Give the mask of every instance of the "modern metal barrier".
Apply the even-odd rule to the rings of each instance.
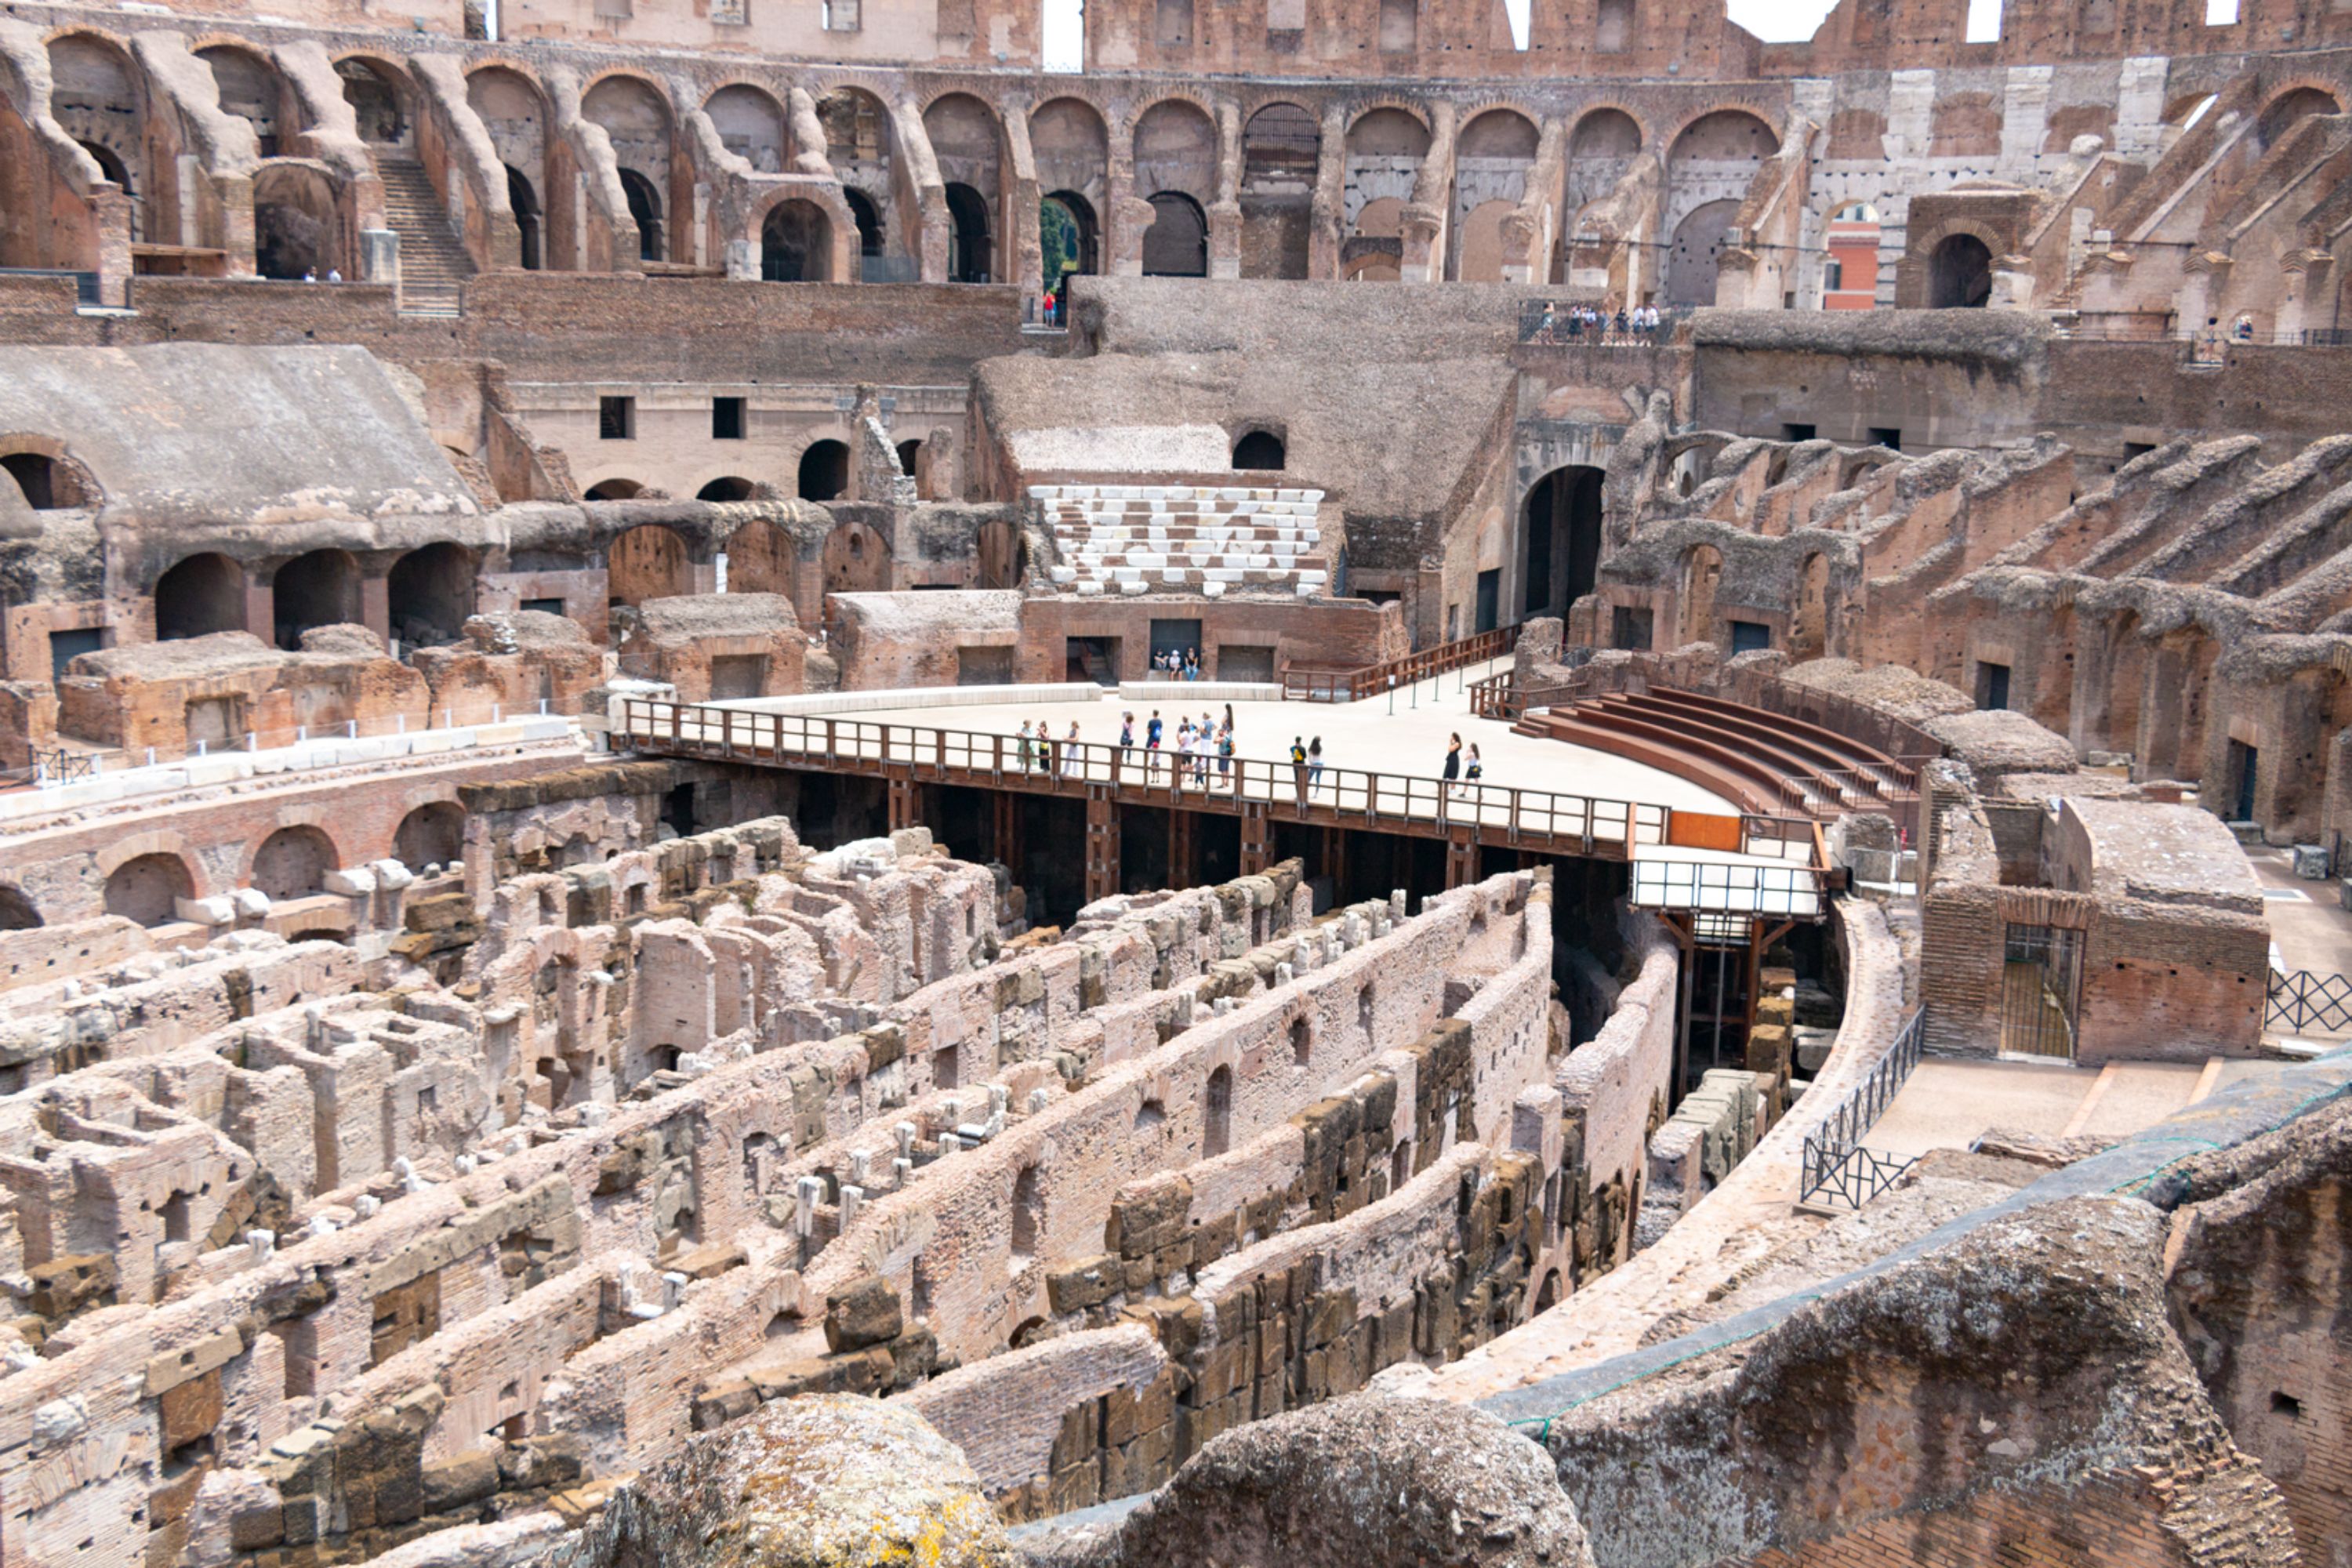
[[[1916,1163],[1914,1158],[1885,1154],[1862,1147],[1861,1142],[1900,1090],[1921,1058],[1926,1012],[1924,1005],[1907,1018],[1891,1048],[1862,1084],[1857,1086],[1804,1141],[1799,1202],[1859,1208],[1885,1192]]]

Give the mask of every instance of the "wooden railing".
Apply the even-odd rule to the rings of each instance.
[[[1294,664],[1284,671],[1284,697],[1295,700],[1352,701],[1381,694],[1392,687],[1402,689],[1416,681],[1502,657],[1514,647],[1519,629],[1517,626],[1495,628],[1381,663],[1354,668]]]

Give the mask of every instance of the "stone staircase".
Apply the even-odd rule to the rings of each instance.
[[[1328,559],[1322,553],[1318,513],[1322,490],[1179,486],[1066,485],[1033,487],[1030,494],[1054,540],[1055,558],[1048,574],[1058,590],[1085,596],[1192,591],[1214,599],[1234,593],[1269,593],[1310,597],[1328,593]]]
[[[379,145],[372,149],[385,194],[386,222],[400,237],[401,313],[409,315],[454,316],[459,315],[462,285],[475,268],[449,222],[445,203],[419,162],[395,148]]]

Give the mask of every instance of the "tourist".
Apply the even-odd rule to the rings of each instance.
[[[307,284],[314,284],[318,281],[315,268],[306,270],[302,280]]]
[[[1030,722],[1025,720],[1021,722],[1018,732],[1018,749],[1019,771],[1025,773],[1031,771],[1033,756],[1033,741]]]
[[[1041,717],[1036,722],[1036,731],[1039,771],[1050,776],[1054,771],[1054,743],[1050,737],[1050,724]]]
[[[1119,739],[1120,754],[1122,766],[1129,761],[1134,745],[1134,719],[1131,710],[1123,711]]]
[[[1302,808],[1307,804],[1308,786],[1308,753],[1300,736],[1295,735],[1289,752],[1294,776],[1294,784],[1298,803]]]
[[[343,279],[339,268],[331,268],[328,275],[328,281],[331,284],[340,284]]]
[[[1070,723],[1063,752],[1063,773],[1065,777],[1076,779],[1081,776],[1080,728],[1078,721],[1074,719]],[[1473,776],[1475,777],[1475,747],[1473,747]]]
[[[1322,745],[1319,735],[1312,740],[1307,749],[1308,786],[1310,795],[1319,792],[1320,783],[1324,767]]]
[[[1467,747],[1465,774],[1467,784],[1477,784],[1482,779],[1482,763],[1478,746],[1474,742]]]
[[[1176,740],[1173,777],[1175,786],[1181,789],[1189,784],[1194,746],[1192,725],[1189,718],[1181,718]]]
[[[1232,726],[1229,722],[1219,731],[1217,742],[1218,769],[1221,782],[1231,787],[1231,769],[1234,748]]]
[[[1156,774],[1159,753],[1162,748],[1163,724],[1159,710],[1154,710],[1148,723],[1146,749],[1147,752],[1146,770],[1147,783]]]
[[[1187,651],[1184,662],[1183,678],[1188,680],[1198,680],[1200,672],[1199,658],[1197,647]]]
[[[1461,769],[1463,742],[1458,731],[1450,735],[1443,773],[1446,786],[1445,794],[1450,796],[1458,792],[1458,780]]]

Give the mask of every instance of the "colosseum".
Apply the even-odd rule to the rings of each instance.
[[[2352,1568],[2352,4],[2336,0],[9,0],[0,45],[0,1568]]]

